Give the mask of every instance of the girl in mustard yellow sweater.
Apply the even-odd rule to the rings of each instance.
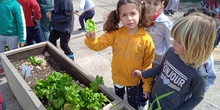
[[[119,97],[123,99],[125,92],[126,88],[127,94],[128,103],[136,109],[138,109],[137,101],[138,85],[141,79],[140,77],[132,78],[131,75],[131,71],[135,69],[145,70],[151,68],[154,57],[155,48],[152,39],[144,29],[144,23],[140,23],[140,19],[142,15],[141,7],[141,3],[137,0],[119,0],[117,5],[117,9],[113,11],[109,14],[108,19],[104,25],[104,31],[107,32],[97,38],[95,32],[86,32],[85,44],[91,49],[95,51],[99,51],[111,46],[113,54],[112,61],[111,66],[112,64],[112,78],[115,84],[115,92]],[[143,92],[146,94],[150,93],[151,87],[152,78],[143,79],[144,84],[143,87]],[[119,28],[119,22],[120,22],[124,25]],[[142,20],[145,21],[147,20]]]

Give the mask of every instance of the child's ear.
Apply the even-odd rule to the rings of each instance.
[[[165,1],[162,1],[161,5],[161,9],[164,10],[164,8],[167,8],[165,7],[164,6]]]

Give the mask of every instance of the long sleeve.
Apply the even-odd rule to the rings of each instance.
[[[85,2],[85,0],[80,0],[80,5],[78,9],[76,10],[79,12],[83,10],[85,5],[86,0]]]
[[[214,59],[213,55],[211,55],[208,61],[205,65],[205,68],[208,74],[208,84],[207,89],[214,84],[216,77],[216,73],[214,67]]]
[[[31,6],[34,14],[34,19],[36,20],[40,20],[41,16],[40,9],[40,7],[36,0],[32,0],[31,2]]]
[[[152,68],[152,63],[155,56],[155,48],[153,42],[154,41],[150,42],[149,42],[145,49],[145,52],[143,60],[143,68],[144,70],[148,70],[148,69]],[[150,78],[142,78],[143,84],[143,91],[146,92],[144,91],[150,92],[152,87],[152,85],[153,77],[148,77]]]
[[[90,50],[98,51],[102,50],[112,45],[114,36],[114,32],[110,33],[106,33],[101,36],[97,38],[85,38],[84,41],[88,48],[92,49]]]
[[[142,71],[142,77],[147,78],[155,76],[160,74],[162,70],[163,66],[161,64],[159,65],[158,65],[148,70],[146,70]]]
[[[25,19],[23,11],[22,6],[18,6],[20,7],[14,7],[18,9],[14,9],[12,10],[15,16],[18,33],[19,41],[20,42],[24,43],[26,40],[26,28]]]

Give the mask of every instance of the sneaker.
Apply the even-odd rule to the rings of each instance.
[[[81,31],[85,31],[85,28],[80,28],[77,30]]]
[[[174,14],[173,10],[168,10],[169,13],[173,15]]]
[[[164,12],[165,15],[169,15],[169,13],[166,9]]]
[[[215,13],[219,13],[220,12],[219,8],[216,8],[214,11]]]
[[[68,57],[74,61],[74,54],[69,54],[71,55],[67,55]]]
[[[4,70],[2,69],[0,69],[0,76],[3,75],[4,75]]]

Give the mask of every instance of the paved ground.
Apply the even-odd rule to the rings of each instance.
[[[108,48],[104,50],[99,52],[95,52],[88,49],[85,45],[83,40],[84,38],[84,32],[77,31],[78,28],[80,28],[78,20],[78,16],[74,16],[76,17],[75,24],[75,30],[72,34],[72,37],[70,43],[71,48],[75,53],[75,63],[76,63],[82,67],[83,69],[82,71],[89,75],[94,75],[92,76],[101,75],[104,77],[105,85],[111,90],[113,90],[112,82],[111,77],[111,69],[110,65],[111,61],[111,48]],[[217,78],[214,86],[210,88],[206,95],[204,100],[194,109],[197,110],[220,110],[220,85],[220,51],[220,44],[214,51],[213,53],[215,57],[215,69],[217,74]],[[116,4],[118,0],[94,0],[96,7],[96,13],[93,20],[97,23],[98,33],[96,34],[100,35],[103,33],[102,29],[103,23],[105,20],[104,18],[108,15],[109,11],[114,10],[116,6]],[[7,110],[22,110],[22,109],[14,96],[7,85],[7,81],[5,77],[4,76],[0,76],[0,92],[2,92],[8,107]],[[186,2],[188,3],[180,3],[179,10],[174,15],[169,17],[174,21],[174,22],[180,18],[181,18],[184,12],[189,9],[197,7],[200,7],[199,3],[192,3]],[[73,0],[74,5],[75,9],[79,6],[79,0]]]

